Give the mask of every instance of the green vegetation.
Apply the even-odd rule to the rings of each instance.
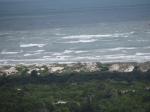
[[[99,69],[100,67],[101,71],[108,71],[109,69],[107,64],[96,63]]]
[[[0,77],[0,112],[150,112],[150,72],[142,73],[135,71],[131,73],[126,73],[108,72],[103,72],[88,73],[82,72],[83,73],[62,74],[56,75],[58,74],[53,74],[45,75],[48,72],[43,73],[44,75],[38,75],[36,71],[32,71],[30,75],[25,75],[26,72],[22,72],[23,75],[9,76],[4,76],[6,75]],[[22,70],[26,71],[25,69]],[[103,67],[106,68],[108,67]]]

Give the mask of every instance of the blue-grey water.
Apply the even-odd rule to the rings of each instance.
[[[98,61],[103,62],[121,62],[134,61],[139,62],[150,61],[150,0],[0,0],[0,64],[38,63],[73,62],[94,62]]]

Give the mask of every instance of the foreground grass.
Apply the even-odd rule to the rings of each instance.
[[[101,73],[82,73],[80,74],[57,75],[39,76],[26,76],[4,77],[0,77],[0,112],[150,112],[150,86],[149,73],[145,74],[121,74],[115,73],[111,74],[107,73],[99,74]]]

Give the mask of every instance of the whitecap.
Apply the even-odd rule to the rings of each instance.
[[[80,43],[89,43],[96,42],[98,40],[96,39],[88,39],[90,40],[85,39],[87,40],[82,40],[72,41],[60,42],[63,43],[73,43],[71,44]]]
[[[53,56],[62,55],[64,54],[56,52],[52,54]]]
[[[44,50],[38,50],[36,51],[33,52],[40,53],[46,51]]]
[[[87,52],[89,51],[76,50],[65,50],[62,52],[55,52],[51,54],[54,56],[61,56],[65,54],[70,54],[71,53],[78,54]]]
[[[22,44],[19,46],[24,48],[27,47],[43,47],[47,44],[35,44],[29,43],[31,44]]]
[[[78,50],[80,51],[74,51],[74,53],[78,54],[81,53],[85,53],[89,51],[84,51]]]
[[[99,49],[95,49],[94,52],[102,52],[100,53],[108,52],[119,51],[123,51],[121,52],[127,53],[128,50],[134,50],[138,48],[135,47],[117,47],[113,48],[109,48]]]
[[[76,50],[65,50],[63,53],[65,54],[76,53],[76,54],[88,52],[88,51]]]
[[[28,53],[24,54],[25,58],[26,56],[30,56],[39,54],[41,53],[36,53],[30,54],[32,53]]]
[[[150,55],[150,53],[137,53],[134,55],[141,56]]]
[[[108,49],[105,50],[113,51],[126,50],[133,50],[137,48],[134,47],[118,47],[114,48]]]
[[[145,49],[150,49],[150,46],[145,46],[147,47],[142,47]]]
[[[150,40],[146,40],[140,39],[135,41],[142,42],[146,42]]]
[[[64,36],[66,34],[59,33],[55,33],[56,36]]]
[[[83,60],[95,60],[99,59],[99,57],[93,56],[77,56],[79,57],[74,57],[73,60],[80,60],[78,61]]]
[[[20,52],[10,52],[2,51],[1,54],[18,54]]]
[[[24,56],[30,56],[34,54],[32,54],[26,53],[28,54],[24,54]]]
[[[65,36],[61,38],[65,39],[85,39],[98,38],[112,37],[127,37],[132,34],[134,34],[134,32],[129,32],[127,33],[120,33],[106,34],[102,34],[88,35],[83,35],[85,34],[81,35],[77,35]]]
[[[149,31],[145,33],[150,33]]]
[[[57,56],[53,57],[49,56],[43,56],[42,61],[43,59],[47,62],[48,61],[54,62],[61,61],[66,61],[70,59],[71,57],[72,56],[67,56],[63,55],[65,56]]]
[[[112,36],[108,34],[106,35],[76,35],[61,37],[64,39],[87,39],[101,37],[108,37]]]
[[[51,58],[51,56],[43,56],[43,58],[47,58],[45,59],[50,58]]]
[[[73,52],[73,50],[66,50],[62,53],[67,54],[68,54]]]

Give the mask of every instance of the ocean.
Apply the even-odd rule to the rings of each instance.
[[[150,0],[125,0],[127,1],[119,0],[0,0],[0,64],[29,64],[40,63],[44,64],[53,63],[61,63],[84,62],[104,62],[102,63],[111,62],[141,62],[150,61]]]

